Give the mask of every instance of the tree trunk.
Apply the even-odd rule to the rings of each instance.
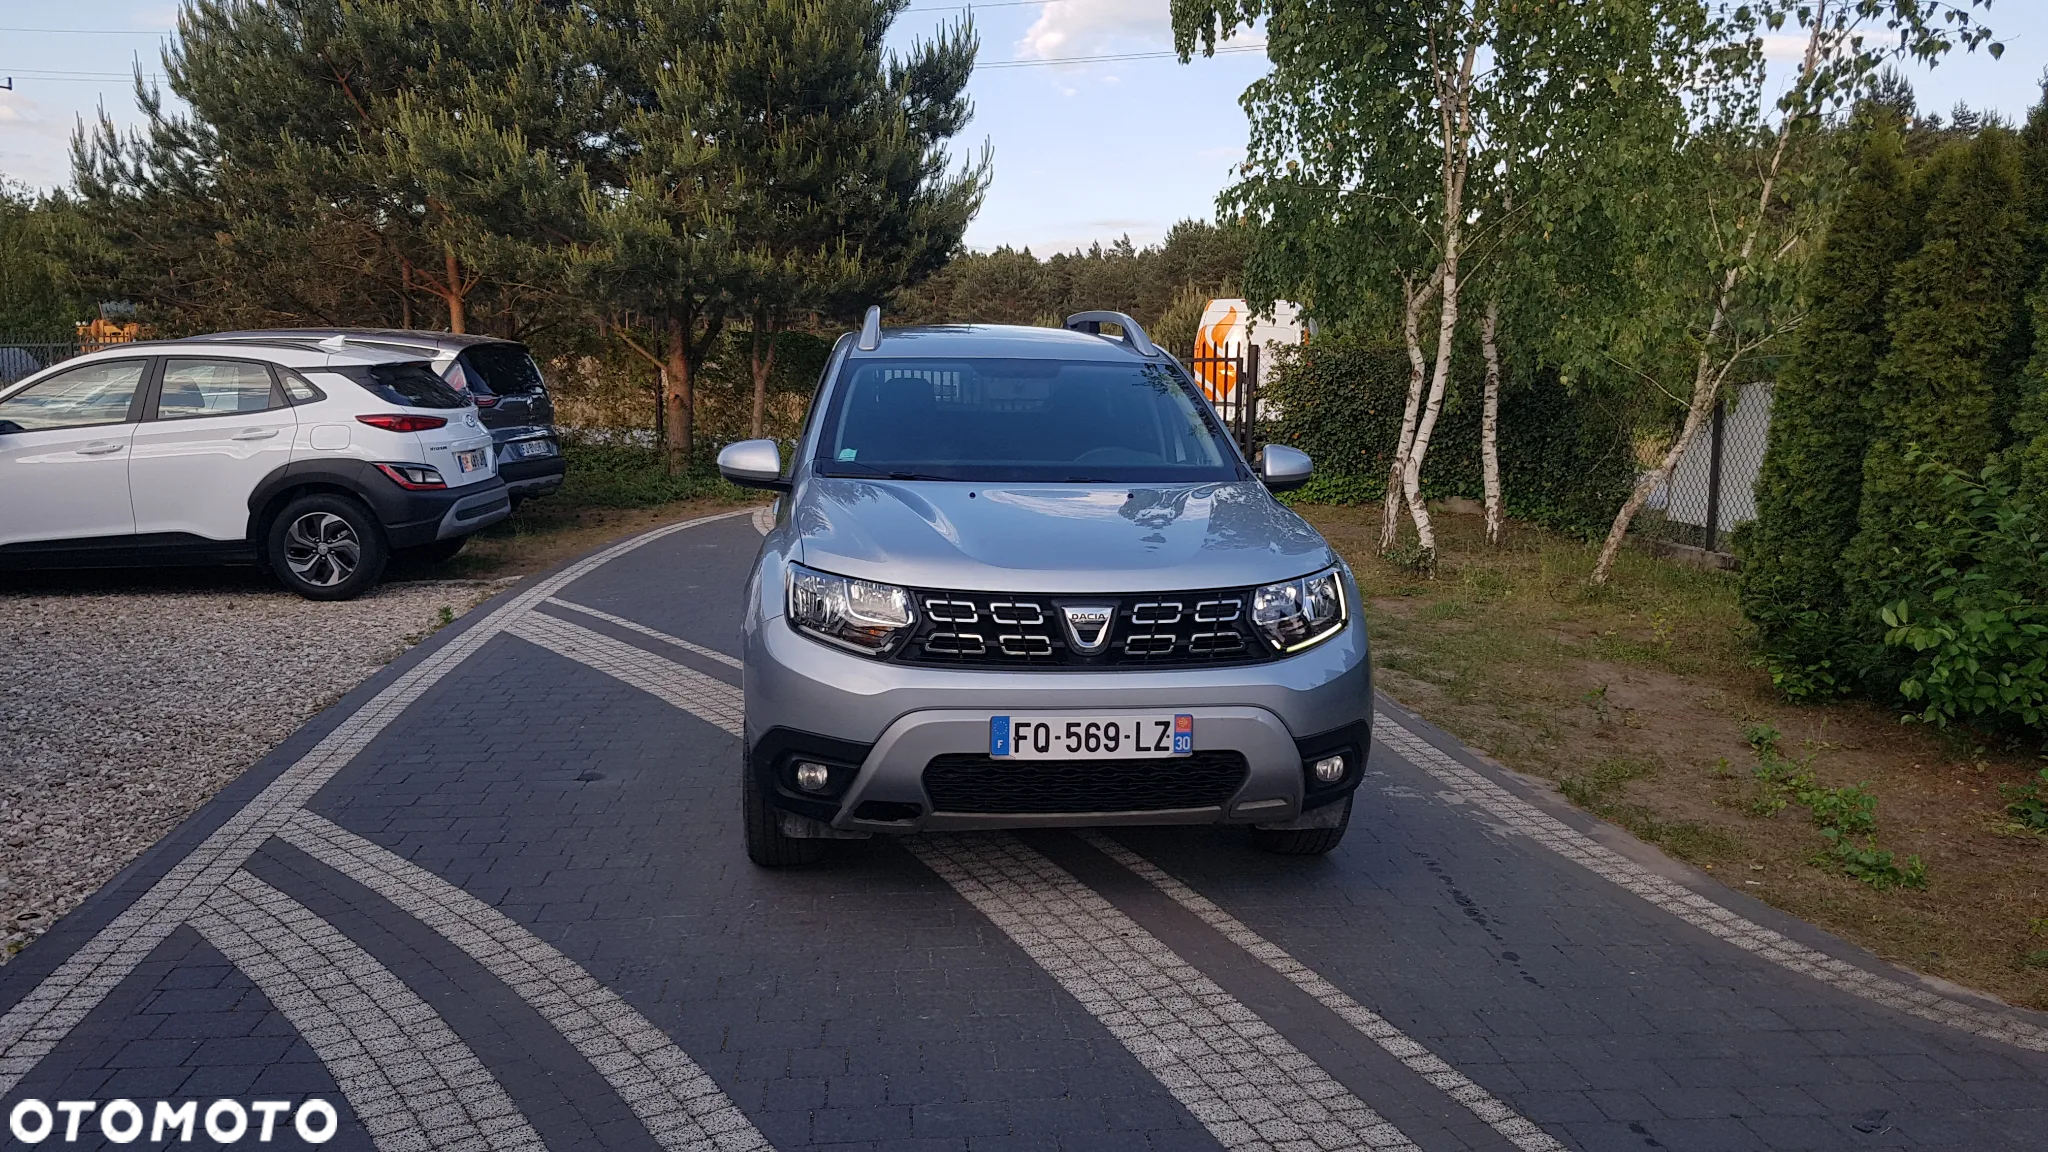
[[[664,432],[667,472],[677,476],[687,470],[691,457],[694,409],[693,396],[693,365],[686,354],[684,321],[672,317],[668,322],[667,343],[663,368],[665,391],[663,398]]]
[[[444,252],[446,272],[446,291],[444,295],[449,314],[449,332],[457,334],[466,333],[466,301],[457,258],[452,248],[445,248]]]
[[[1655,489],[1665,483],[1713,409],[1725,379],[1742,353],[1740,341],[1716,370],[1713,360],[1715,345],[1726,327],[1731,300],[1748,260],[1752,259],[1797,116],[1789,111],[1782,117],[1772,158],[1767,168],[1760,192],[1758,209],[1742,244],[1739,261],[1727,270],[1717,295],[1710,324],[1701,345],[1687,417],[1678,435],[1657,468],[1642,476],[1614,520],[1589,582],[1597,586],[1606,583],[1632,520]],[[1824,0],[1816,8],[1799,80],[1803,83],[1811,79],[1816,67],[1827,5]]]
[[[1481,429],[1481,449],[1487,543],[1498,546],[1501,542],[1504,520],[1497,443],[1500,379],[1500,366],[1497,340],[1499,313],[1498,295],[1489,298],[1482,328],[1482,348],[1485,360],[1485,382]]]
[[[1472,80],[1478,48],[1478,31],[1488,7],[1483,0],[1474,4],[1465,50],[1455,81],[1439,83],[1439,90],[1452,93],[1451,104],[1438,107],[1443,129],[1441,247],[1442,302],[1439,319],[1435,366],[1430,391],[1405,459],[1403,487],[1418,534],[1418,546],[1432,559],[1436,551],[1433,527],[1420,487],[1420,474],[1447,389],[1453,359],[1455,335],[1459,314],[1459,274],[1464,216],[1462,198],[1470,163],[1471,103]]]
[[[1406,462],[1413,441],[1428,369],[1419,343],[1420,313],[1442,282],[1443,269],[1440,264],[1427,283],[1419,290],[1404,281],[1404,333],[1411,369],[1409,388],[1398,438],[1390,464],[1383,507],[1380,546],[1381,553],[1390,552],[1398,541],[1399,527]]]
[[[763,314],[756,314],[752,344],[752,378],[753,386],[751,426],[751,437],[757,439],[764,437],[768,379],[772,371],[777,349],[779,328]]]

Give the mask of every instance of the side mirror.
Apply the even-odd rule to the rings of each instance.
[[[1284,446],[1269,444],[1262,449],[1260,475],[1266,487],[1275,492],[1291,490],[1306,484],[1312,475],[1313,467],[1310,457],[1299,450]]]
[[[727,480],[737,485],[783,492],[790,491],[791,483],[783,477],[779,448],[774,440],[761,439],[731,443],[721,450],[717,458],[718,471]]]

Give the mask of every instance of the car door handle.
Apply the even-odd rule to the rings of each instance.
[[[258,428],[245,430],[233,436],[232,439],[238,441],[251,441],[271,438],[278,435],[278,430],[273,428],[267,429]]]
[[[90,442],[76,450],[78,454],[92,456],[118,452],[123,446],[123,442],[113,441]]]

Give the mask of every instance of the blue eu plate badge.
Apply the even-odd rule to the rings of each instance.
[[[1007,716],[996,716],[991,718],[990,727],[990,756],[1001,757],[1011,755],[1012,748],[1011,718]]]

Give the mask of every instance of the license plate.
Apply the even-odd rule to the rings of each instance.
[[[466,473],[481,470],[487,466],[485,450],[481,449],[459,451],[454,454],[459,472]]]
[[[1135,715],[1075,717],[1055,716],[992,716],[990,723],[990,756],[996,758],[1061,760],[1070,759],[1139,758],[1182,756],[1193,753],[1193,718],[1191,714],[1146,714]]]
[[[507,455],[520,458],[546,457],[554,455],[554,446],[545,440],[533,440],[535,441],[516,442],[509,444]]]

